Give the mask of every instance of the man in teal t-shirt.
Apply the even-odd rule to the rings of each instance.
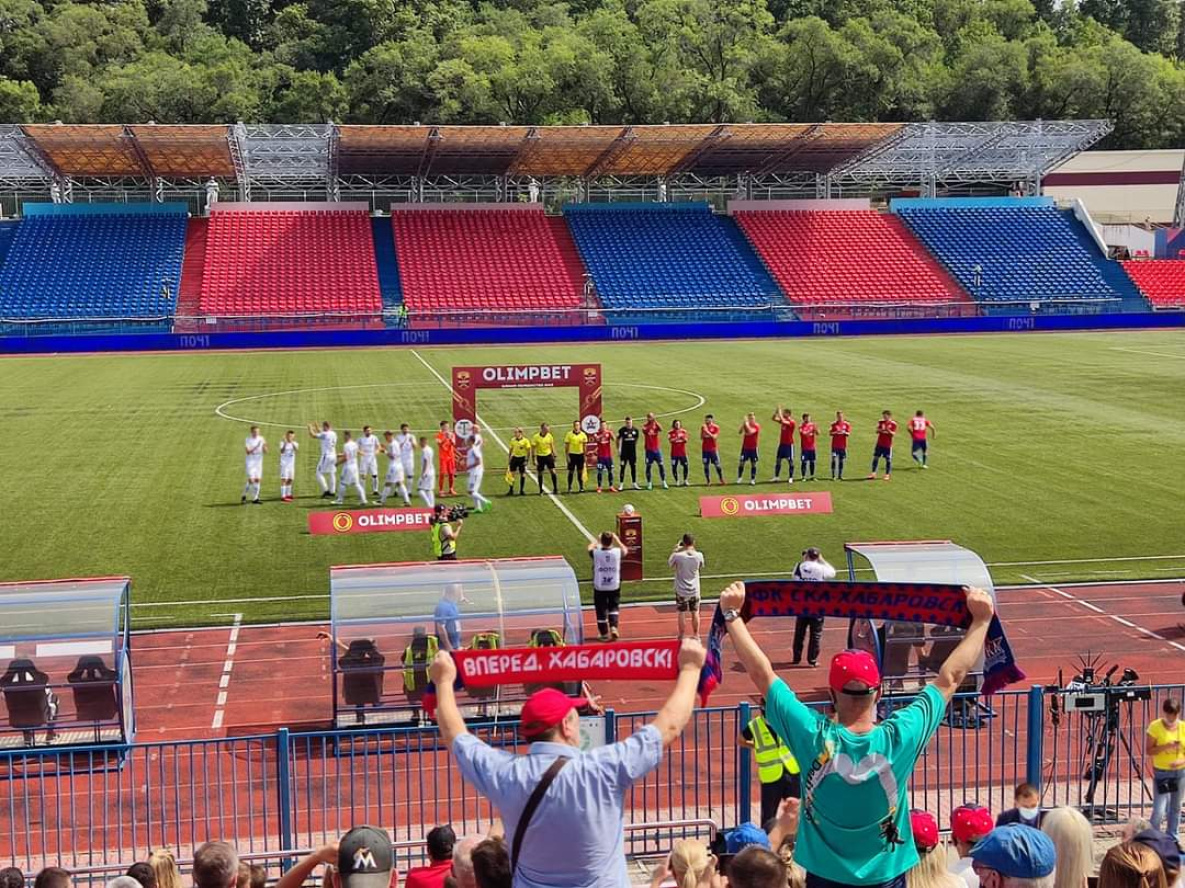
[[[836,718],[832,719],[804,705],[777,675],[739,617],[745,596],[744,583],[734,583],[721,594],[720,603],[735,650],[756,688],[766,697],[766,717],[779,736],[783,738],[802,767],[802,804],[795,859],[807,871],[807,888],[831,888],[835,886],[904,886],[904,874],[919,861],[911,833],[906,787],[916,761],[939,726],[949,700],[981,655],[994,608],[990,595],[978,589],[966,589],[967,604],[973,620],[963,639],[943,664],[936,679],[911,703],[878,724],[875,713],[880,691],[880,673],[873,656],[863,651],[843,651],[833,658],[828,681]]]

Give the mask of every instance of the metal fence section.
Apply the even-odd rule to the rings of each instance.
[[[143,858],[154,848],[168,846],[184,859],[203,841],[220,838],[234,843],[245,853],[279,861],[334,840],[353,825],[368,823],[388,828],[399,845],[401,869],[421,862],[423,833],[437,823],[452,823],[459,834],[485,832],[497,816],[490,804],[462,779],[433,727],[291,733],[287,730],[256,737],[138,744],[109,753],[90,749],[0,751],[0,865],[14,864],[29,872],[51,863],[79,871],[98,872]],[[1182,696],[1182,686],[1154,688],[1150,700],[1123,701],[1102,713],[1065,712],[1068,692],[1036,688],[984,698],[957,697],[918,763],[911,785],[911,804],[931,810],[945,827],[953,807],[973,800],[998,811],[1010,805],[1014,785],[1025,780],[1042,786],[1044,804],[1081,806],[1098,821],[1124,819],[1151,807],[1144,734],[1166,696]],[[759,795],[750,754],[735,742],[753,713],[747,703],[734,707],[697,710],[683,735],[667,751],[658,769],[635,784],[626,797],[627,851],[634,855],[661,854],[673,839],[733,825],[755,817]],[[514,721],[471,725],[474,734],[509,753],[523,751]],[[607,714],[606,739],[624,738],[645,725],[653,713]],[[886,699],[884,716],[909,703],[910,697]]]

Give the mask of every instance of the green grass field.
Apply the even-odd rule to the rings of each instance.
[[[712,576],[787,572],[804,545],[818,545],[837,563],[845,541],[949,538],[981,553],[998,583],[1023,582],[1025,573],[1047,582],[1185,575],[1185,515],[1181,463],[1185,445],[1185,333],[1143,333],[937,337],[516,348],[426,349],[417,354],[446,377],[453,363],[600,362],[604,365],[606,417],[655,412],[681,416],[694,430],[707,410],[721,419],[726,478],[735,478],[736,426],[749,408],[765,423],[760,480],[769,480],[777,438],[767,418],[777,403],[812,412],[824,427],[838,407],[854,422],[847,482],[814,484],[833,493],[833,515],[700,520],[696,503],[702,488],[562,498],[572,515],[593,532],[613,527],[613,516],[628,500],[645,518],[648,581],[626,589],[626,600],[669,595],[665,557],[681,532],[696,533]],[[7,457],[0,477],[7,513],[0,527],[0,579],[11,580],[126,573],[133,578],[137,626],[223,623],[227,612],[242,612],[249,622],[325,617],[328,569],[333,564],[425,559],[431,553],[426,533],[313,538],[305,532],[307,511],[323,507],[312,474],[317,451],[303,424],[328,418],[341,430],[369,423],[381,430],[405,421],[424,431],[449,414],[448,391],[409,349],[16,357],[0,362]],[[562,553],[587,580],[584,536],[548,497],[502,498],[504,455],[491,442],[485,492],[497,495],[494,512],[467,521],[460,553],[465,557]],[[884,407],[902,420],[920,406],[938,426],[928,473],[914,468],[901,434],[893,482],[865,482],[875,422]],[[497,433],[547,420],[562,429],[576,414],[575,390],[482,393],[478,411]],[[240,507],[243,440],[249,420],[259,423],[274,450],[266,465],[264,507]],[[275,445],[289,426],[302,434],[295,505],[278,503]],[[697,446],[691,446],[692,481],[701,483]],[[821,441],[820,470],[826,475],[827,447]]]

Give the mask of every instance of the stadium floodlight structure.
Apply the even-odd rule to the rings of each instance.
[[[850,580],[861,579],[857,558],[866,563],[877,581],[908,583],[940,583],[973,586],[983,589],[995,600],[994,584],[985,564],[976,553],[948,540],[931,541],[869,542],[844,544]],[[852,619],[849,628],[849,646],[867,650],[877,657],[888,693],[914,693],[923,680],[933,677],[964,634],[963,630],[922,624],[885,621],[878,625],[867,619]],[[982,679],[982,663],[968,676],[966,690],[977,689]],[[917,661],[911,665],[911,653],[915,650]]]
[[[4,583],[0,589],[0,753],[47,747],[126,747],[134,738],[135,731],[132,671],[130,652],[130,580],[125,577]]]
[[[394,202],[584,200],[625,196],[664,200],[721,195],[744,198],[857,196],[914,187],[926,195],[984,184],[1036,193],[1045,174],[1112,131],[1106,120],[1037,121],[998,122],[717,124],[558,126],[384,126],[321,124],[145,125],[28,124],[0,127],[0,196],[40,192],[57,200],[165,200],[167,194],[193,193],[195,208],[211,180],[230,200],[367,200],[376,210]]]
[[[335,726],[344,728],[362,725],[417,723],[422,717],[424,695],[428,688],[428,664],[439,646],[437,609],[443,601],[458,608],[460,644],[462,648],[553,646],[583,643],[583,632],[579,589],[575,574],[563,557],[550,557],[377,564],[332,567],[330,574],[331,647],[329,651]],[[531,687],[502,687],[459,691],[458,700],[466,717],[516,716]]]

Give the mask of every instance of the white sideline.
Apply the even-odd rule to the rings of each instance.
[[[215,711],[212,721],[211,728],[215,730],[222,729],[230,679],[234,664],[234,659],[237,649],[243,614],[237,613],[233,614],[217,614],[212,616],[233,616],[233,621],[229,635],[224,666],[220,679]]]

